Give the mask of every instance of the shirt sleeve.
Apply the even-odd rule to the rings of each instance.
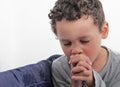
[[[99,74],[100,73],[98,73],[94,70],[93,69],[93,74],[95,81],[95,87],[106,87],[105,82],[104,82]],[[85,84],[84,82],[83,87],[88,87],[86,83]]]
[[[70,70],[68,65],[66,59],[63,64],[63,62],[60,61],[62,60],[59,61],[53,61],[52,66],[52,78],[54,86],[55,87],[70,87],[71,80],[70,77]],[[66,62],[65,62],[65,61],[66,61]]]

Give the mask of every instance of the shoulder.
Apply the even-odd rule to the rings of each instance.
[[[64,55],[63,55],[59,57],[52,62],[52,67],[61,67],[61,65],[68,65],[68,61],[66,56]]]
[[[62,73],[60,72],[64,73],[70,71],[70,67],[68,61],[67,56],[63,55],[53,61],[52,64],[52,72],[56,72],[59,73],[57,72]]]
[[[67,62],[67,56],[63,55],[61,55],[61,56],[54,60],[53,63],[60,62]]]
[[[108,63],[106,64],[106,67],[104,69],[105,72],[104,72],[104,75],[103,76],[105,80],[108,81],[109,83],[112,84],[112,82],[118,83],[120,79],[120,53],[114,50],[112,50],[108,48],[108,52],[109,52],[109,54],[108,57],[110,58],[108,59]],[[103,74],[103,73],[102,74]],[[112,79],[112,80],[111,80]],[[111,82],[111,83],[110,82]]]
[[[118,75],[118,72],[120,77],[120,68],[119,70],[120,66],[120,53],[116,51],[109,49],[108,48],[109,54],[109,58],[107,66],[108,65],[107,69],[108,68],[109,69],[109,73],[111,73],[113,77],[113,75]],[[114,73],[114,71],[115,71],[115,72]]]
[[[104,48],[108,51],[108,63],[111,62],[111,63],[114,62],[120,62],[120,52],[113,50],[112,49],[105,46],[101,46]]]
[[[120,53],[116,51],[109,49],[108,50],[109,54],[109,58],[113,61],[110,62],[113,62],[120,63]]]

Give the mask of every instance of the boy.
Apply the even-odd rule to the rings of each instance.
[[[120,54],[117,53],[104,46],[101,46],[101,40],[107,38],[109,29],[108,22],[105,21],[104,11],[103,10],[101,2],[98,0],[57,0],[54,7],[53,8],[49,14],[49,18],[51,19],[51,23],[52,29],[55,34],[59,40],[63,51],[65,55],[64,55],[53,61],[52,66],[52,71],[54,87],[119,87],[120,83]]]

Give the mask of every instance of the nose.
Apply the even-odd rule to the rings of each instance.
[[[84,53],[83,52],[82,46],[78,45],[74,45],[73,47],[72,45],[71,53],[72,55]]]

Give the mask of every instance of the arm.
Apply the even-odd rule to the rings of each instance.
[[[82,55],[75,55],[71,56],[69,62],[71,66],[72,77],[70,78],[72,78],[72,82],[73,82],[75,83],[71,86],[73,87],[83,87],[81,86],[80,86],[81,84],[81,82],[82,80],[82,83],[85,83],[81,85],[83,85],[84,85],[84,87],[106,87],[105,84],[105,83],[102,79],[100,75],[92,69],[92,65],[88,57],[84,55],[80,54]]]
[[[61,56],[61,57],[57,59],[54,61],[53,60],[52,67],[52,76],[54,87],[70,87],[70,81],[71,83],[70,74],[70,68],[68,64],[67,58],[65,56]]]

